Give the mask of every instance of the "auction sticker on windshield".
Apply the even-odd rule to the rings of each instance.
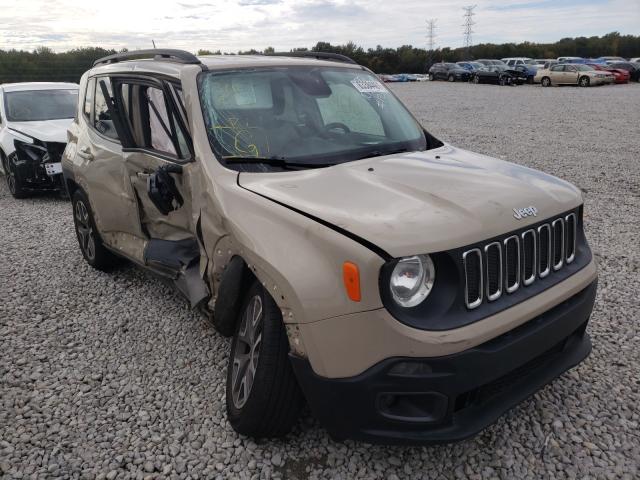
[[[382,84],[376,80],[360,76],[358,76],[351,80],[352,85],[361,93],[386,93],[386,90]]]

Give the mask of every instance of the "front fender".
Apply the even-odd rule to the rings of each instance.
[[[288,208],[242,188],[236,184],[219,184],[218,197],[226,233],[207,254],[213,261],[212,277],[215,295],[217,291],[216,284],[229,261],[235,256],[241,257],[253,273],[269,292],[282,310],[284,323],[307,323],[346,314],[382,308],[378,285],[379,272],[384,260],[366,247],[336,231]],[[342,267],[345,260],[359,265],[361,293],[361,302],[351,301],[347,296],[343,281]],[[206,245],[207,225],[213,224],[205,220],[201,223]],[[208,209],[204,208],[201,214],[206,217]]]

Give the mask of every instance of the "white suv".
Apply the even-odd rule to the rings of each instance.
[[[60,159],[67,143],[67,130],[75,116],[78,94],[78,85],[73,83],[16,83],[0,85],[0,163],[5,174],[10,191],[15,198],[23,198],[36,191],[55,191],[64,189]]]

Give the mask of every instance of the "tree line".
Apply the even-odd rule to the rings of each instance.
[[[377,73],[421,73],[426,71],[432,63],[443,61],[450,62],[483,58],[501,58],[515,56],[521,56],[535,58],[555,58],[559,56],[597,57],[609,55],[621,56],[626,58],[640,56],[640,36],[628,35],[620,35],[617,31],[601,36],[564,38],[554,43],[535,43],[531,42],[495,44],[477,44],[468,49],[447,47],[430,51],[409,45],[393,48],[378,47],[366,49],[351,42],[344,45],[333,45],[327,42],[318,42],[315,46],[298,48],[291,51],[315,51],[337,53],[346,55]],[[35,81],[51,81],[78,82],[82,74],[91,67],[96,59],[115,53],[116,51],[96,47],[80,48],[58,53],[46,47],[42,47],[32,51],[0,50],[0,83]],[[273,46],[262,50],[240,51],[236,54],[249,54],[274,53]],[[198,50],[199,55],[220,54],[220,51]]]

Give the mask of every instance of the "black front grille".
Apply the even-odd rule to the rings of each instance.
[[[506,273],[506,283],[505,287],[507,292],[510,293],[516,290],[519,286],[520,258],[520,246],[518,236],[513,236],[505,239],[505,251],[506,259],[505,257]]]
[[[576,218],[575,214],[571,214],[566,216],[565,221],[565,233],[566,231],[565,240],[565,246],[566,262],[570,263],[574,260],[575,256],[576,238]]]
[[[551,266],[551,253],[552,249],[551,242],[551,228],[547,223],[538,228],[538,241],[539,249],[538,253],[539,265],[539,270],[538,270],[540,278],[544,278],[549,273]]]
[[[561,218],[553,221],[552,223],[553,245],[553,266],[554,270],[558,270],[562,267],[564,260],[564,222]]]
[[[495,242],[486,246],[485,249],[487,268],[487,299],[491,301],[498,299],[502,292],[502,248],[500,242]]]
[[[457,397],[454,406],[454,413],[472,405],[479,405],[500,394],[522,379],[525,378],[534,371],[543,367],[556,354],[563,350],[568,340],[565,338],[549,349],[531,360],[500,377],[494,380],[462,394]]]
[[[577,219],[575,212],[565,216],[553,219],[538,226],[485,245],[467,250],[462,253],[464,266],[466,306],[470,309],[479,307],[485,300],[491,302],[500,297],[503,291],[512,293],[523,287],[531,285],[538,279],[546,277],[552,270],[557,271],[574,260],[576,253]],[[486,292],[482,290],[486,287]]]
[[[466,252],[463,258],[466,277],[470,280],[465,291],[466,303],[470,308],[474,308],[482,302],[483,293],[482,290],[483,279],[482,256],[479,248]]]
[[[534,230],[528,230],[522,234],[522,254],[523,276],[523,285],[529,285],[534,281],[537,273],[536,256],[536,235]]]

